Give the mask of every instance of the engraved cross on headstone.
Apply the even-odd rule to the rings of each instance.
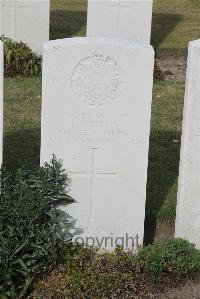
[[[97,158],[98,152],[101,149],[97,148],[92,148],[92,152],[91,157],[92,159],[91,164],[91,168],[90,172],[81,172],[71,171],[70,174],[72,178],[78,177],[79,178],[90,178],[91,189],[90,190],[90,209],[91,211],[91,206],[94,195],[94,181],[99,178],[115,178],[117,175],[117,171],[113,172],[113,171],[108,172],[106,171],[98,171],[96,165]]]
[[[13,24],[12,33],[13,33],[11,37],[11,32],[9,33],[9,37],[14,38],[18,37],[17,36],[17,11],[18,9],[23,10],[21,9],[26,9],[30,8],[30,6],[27,0],[27,4],[21,4],[18,0],[14,0],[13,2],[12,0],[10,4],[9,0],[6,4],[4,2],[2,5],[2,14],[6,13],[5,12],[4,10],[6,9],[14,11],[13,18],[13,20],[10,20],[9,18],[9,23],[12,24]],[[1,25],[2,27],[2,24]]]
[[[123,8],[124,9],[128,9],[132,6],[128,3],[129,1],[120,0],[116,1],[114,1],[112,0],[110,4],[111,9],[117,9],[118,13],[118,25],[116,26],[118,26],[117,30],[119,35],[120,25],[119,27],[120,21],[120,16]]]

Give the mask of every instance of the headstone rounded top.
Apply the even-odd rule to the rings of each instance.
[[[94,44],[98,45],[98,47],[105,45],[109,45],[118,46],[121,48],[126,46],[133,49],[139,49],[140,51],[145,50],[145,51],[150,50],[148,51],[154,52],[153,48],[151,45],[142,43],[142,42],[137,41],[133,41],[129,39],[122,38],[118,38],[96,37],[75,37],[71,38],[68,38],[53,40],[46,42],[44,42],[43,46],[44,52],[49,49],[53,50],[57,50],[68,47],[71,45],[88,45],[90,46]]]

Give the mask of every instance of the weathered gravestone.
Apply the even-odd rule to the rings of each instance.
[[[125,247],[130,247],[133,242],[142,243],[145,211],[145,201],[151,106],[154,51],[151,46],[138,44],[130,41],[121,40],[84,38],[76,38],[53,41],[46,43],[44,48],[42,122],[41,164],[50,160],[54,154],[63,160],[65,169],[69,171],[72,179],[71,194],[77,202],[67,207],[67,211],[75,219],[74,236],[80,238],[75,241],[93,245],[99,245],[103,248],[113,248],[117,242],[124,242],[117,237],[127,238]]]
[[[15,41],[21,41],[27,44],[34,52],[38,54],[42,54],[42,48],[44,42],[49,40],[49,26],[50,4],[50,0],[0,0],[0,35],[4,35],[11,38]]]
[[[200,249],[200,40],[190,42],[189,48],[188,65],[187,71],[186,86],[184,110],[182,139],[181,152],[180,166],[177,209],[176,222],[176,237],[183,237],[196,244]]]
[[[2,165],[3,161],[3,101],[4,95],[3,91],[4,83],[3,85],[4,79],[4,56],[3,52],[4,52],[3,48],[3,44],[0,40],[0,165]]]
[[[152,12],[152,8],[153,0],[88,0],[87,34],[88,37],[102,37],[125,38],[130,39],[135,41],[139,41],[145,43],[150,43],[151,28]]]

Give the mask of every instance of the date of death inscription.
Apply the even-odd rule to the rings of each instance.
[[[135,138],[134,133],[134,129],[129,125],[134,123],[130,121],[130,117],[128,113],[95,113],[77,112],[67,114],[63,125],[59,125],[59,128],[55,129],[50,139],[54,142],[61,144],[71,144],[75,143],[82,144],[122,144],[143,143],[143,140],[139,138]]]

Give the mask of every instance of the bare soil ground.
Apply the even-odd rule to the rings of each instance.
[[[174,235],[175,228],[175,224],[170,222],[168,223],[158,223],[156,227],[155,240],[155,242],[159,241],[160,242],[165,241],[165,240],[173,237]]]
[[[162,51],[156,55],[158,60],[159,60],[161,68],[164,74],[166,80],[172,80],[185,81],[186,72],[187,64],[187,53],[181,52],[183,53],[177,52],[176,54],[173,50],[173,52],[168,52]]]
[[[164,294],[160,294],[160,295],[153,297],[156,299],[200,299],[200,283],[195,283],[191,281],[188,281],[184,286],[172,289],[173,290],[170,290]]]

